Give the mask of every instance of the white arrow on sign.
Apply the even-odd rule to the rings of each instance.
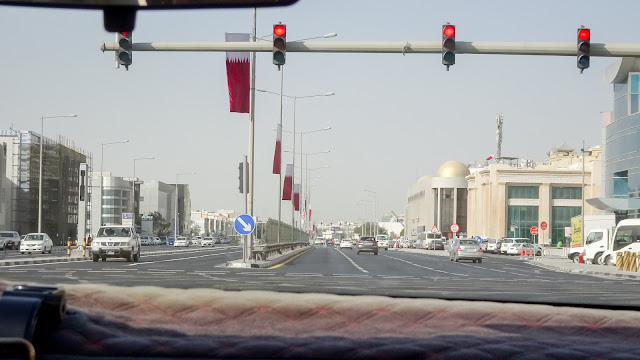
[[[251,231],[251,226],[245,222],[243,220],[241,217],[237,217],[239,218],[237,219],[241,224],[243,226],[243,230],[246,231]]]

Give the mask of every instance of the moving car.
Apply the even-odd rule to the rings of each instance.
[[[174,247],[188,247],[190,246],[190,242],[186,237],[178,236],[175,241],[174,243]]]
[[[362,236],[358,242],[358,248],[357,252],[358,256],[361,252],[371,252],[375,254],[373,255],[378,255],[378,246],[377,242],[373,236]]]
[[[345,248],[353,249],[352,248],[352,244],[350,240],[342,240],[339,245],[340,249]]]
[[[53,243],[50,237],[45,233],[29,233],[25,238],[20,244],[20,251],[22,255],[26,252],[30,254],[33,252],[39,252],[44,254],[45,252],[52,253]]]
[[[452,239],[453,241],[449,254],[449,260],[457,262],[460,260],[472,260],[475,264],[475,262],[482,263],[482,259],[483,255],[482,249],[477,240],[473,239],[463,238],[455,238],[457,239]]]
[[[18,232],[12,231],[0,231],[0,249],[9,248],[13,250],[18,249],[21,241],[21,238]]]
[[[382,248],[383,249],[388,250],[389,246],[389,239],[388,235],[377,235],[376,237],[376,241],[378,245],[378,248]]]
[[[141,252],[141,242],[140,237],[136,232],[134,227],[123,225],[111,225],[100,227],[91,245],[91,249],[92,261],[97,262],[100,258],[104,262],[108,258],[124,258],[129,262],[133,261],[138,262]]]
[[[318,238],[314,241],[314,245],[325,245],[325,243],[324,239],[320,238]]]

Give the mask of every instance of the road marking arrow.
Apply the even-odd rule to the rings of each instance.
[[[241,224],[243,226],[243,230],[246,231],[251,231],[251,226],[245,222],[243,220],[240,216],[238,219],[238,220]]]

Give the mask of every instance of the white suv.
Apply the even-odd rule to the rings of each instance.
[[[94,263],[101,259],[105,262],[107,257],[124,258],[129,262],[133,261],[138,262],[141,252],[141,247],[140,238],[133,227],[120,225],[111,225],[109,226],[101,226],[98,231],[91,245],[91,252]]]

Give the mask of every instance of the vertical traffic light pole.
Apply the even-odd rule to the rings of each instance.
[[[285,64],[286,44],[286,25],[279,23],[274,25],[273,26],[273,33],[272,56],[273,64],[278,66],[278,70],[280,71],[280,118],[279,120],[280,128],[282,128],[283,109],[283,72],[284,68],[281,66]],[[282,201],[282,173],[280,170],[279,175],[278,209],[277,243],[281,243],[280,242],[281,205]],[[295,167],[294,167],[292,176],[295,174]],[[294,158],[295,160],[295,153]]]
[[[255,116],[255,88],[256,66],[256,53],[251,51],[250,74],[250,121],[249,144],[249,174],[248,178],[249,186],[248,190],[249,194],[248,199],[247,212],[250,216],[254,217],[254,209],[253,205],[254,195],[254,144]],[[251,35],[252,42],[256,42],[256,25],[257,21],[256,8],[253,8],[253,16],[252,37]],[[249,250],[248,257],[251,258],[253,249],[253,231],[249,236]]]

